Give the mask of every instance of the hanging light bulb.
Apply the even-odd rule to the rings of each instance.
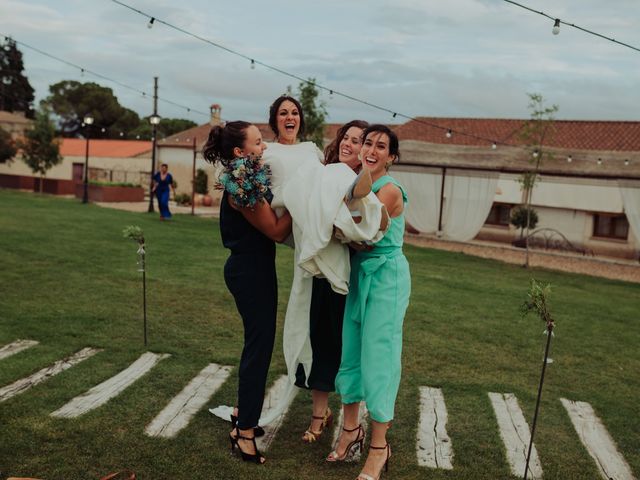
[[[330,98],[331,99],[333,99],[333,90],[329,90]]]
[[[446,136],[447,138],[451,138],[452,136],[452,131],[450,128],[448,131],[447,129]]]
[[[629,163],[629,159],[625,159],[624,161],[624,165],[627,166],[628,166],[630,162]]]
[[[147,25],[147,28],[150,29],[153,27],[155,20],[154,16],[153,18],[152,16],[151,18]]]
[[[567,162],[570,163],[572,162],[572,155],[569,155],[567,158]]]
[[[600,165],[602,165],[602,159],[600,158],[597,159],[597,164]]]
[[[394,118],[396,118],[397,114],[397,113],[394,112],[392,116]]]
[[[101,130],[102,133],[105,133],[106,132],[106,128],[104,127],[102,127]]]
[[[557,36],[560,32],[560,19],[555,19],[554,25],[552,29],[552,33]]]
[[[491,148],[495,150],[496,148],[497,150],[497,146],[496,142],[493,142]]]
[[[534,158],[537,158],[539,154],[538,150],[534,150],[532,154],[533,159]]]
[[[121,131],[119,134],[120,137],[123,137],[124,135],[125,134]]]
[[[85,77],[84,76],[85,71],[84,68],[81,68],[81,72],[80,73],[81,77]]]
[[[253,71],[255,68],[255,62],[252,58],[251,60],[251,64],[250,66]]]

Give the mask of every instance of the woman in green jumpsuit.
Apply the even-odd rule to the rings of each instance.
[[[384,125],[372,125],[363,132],[364,141],[361,153],[363,168],[370,169],[373,182],[372,189],[386,206],[391,218],[389,229],[383,238],[372,247],[358,251],[352,259],[350,285],[346,303],[343,330],[343,348],[340,367],[336,380],[336,388],[342,398],[344,413],[344,426],[337,448],[327,456],[327,461],[338,461],[346,459],[357,444],[362,449],[364,432],[358,421],[359,403],[365,400],[372,422],[372,432],[369,454],[359,479],[368,480],[379,478],[382,468],[387,468],[391,450],[386,440],[386,432],[394,416],[394,407],[400,381],[403,319],[409,302],[410,290],[410,275],[408,263],[402,251],[404,228],[404,208],[407,202],[406,194],[397,181],[387,174],[389,166],[399,158],[398,139],[394,132]]]

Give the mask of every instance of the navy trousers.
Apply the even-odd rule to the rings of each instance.
[[[239,368],[238,407],[239,414],[238,425],[239,429],[250,429],[257,425],[263,405],[267,376],[274,345],[276,329],[277,299],[277,281],[274,256],[266,254],[231,254],[224,266],[224,277],[228,288],[233,296],[244,327],[244,345]]]

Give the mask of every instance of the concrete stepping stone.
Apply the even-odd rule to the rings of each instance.
[[[265,398],[261,414],[261,418],[268,417],[270,410],[277,408],[282,410],[279,416],[268,424],[263,426],[265,431],[265,435],[256,439],[256,443],[260,451],[264,451],[268,450],[284,420],[289,408],[295,397],[295,393],[291,394],[290,381],[286,375],[280,376],[269,390]],[[293,392],[297,392],[296,388]]]
[[[496,416],[501,437],[506,450],[507,459],[513,475],[524,478],[524,474],[529,443],[531,438],[530,430],[516,397],[510,393],[493,393],[488,393]],[[534,480],[542,478],[543,472],[534,442],[532,447],[527,478]]]
[[[448,414],[441,389],[423,386],[419,388],[420,396],[420,413],[416,446],[418,465],[431,468],[436,468],[449,470],[453,468],[452,461],[454,456],[451,441],[447,433],[446,426],[448,419]]]
[[[589,403],[569,400],[561,398],[562,403],[568,413],[572,423],[581,441],[591,456],[595,461],[601,476],[607,480],[635,480],[629,465],[618,450],[612,438],[601,421],[597,416]]]
[[[87,359],[102,350],[87,347],[77,352],[71,356],[57,361],[53,364],[31,375],[4,387],[0,388],[0,402],[5,401],[56,375],[73,366]]]
[[[39,344],[39,341],[29,340],[17,340],[0,348],[0,360],[9,357],[35,345]]]
[[[227,379],[232,369],[230,366],[223,366],[213,363],[206,367],[176,396],[166,406],[145,428],[145,434],[154,437],[171,438],[176,436],[181,430],[187,426],[193,416],[204,406]]]
[[[157,354],[150,352],[146,352],[127,368],[118,374],[106,381],[92,388],[85,393],[73,399],[63,406],[49,415],[54,417],[65,418],[75,418],[106,403],[131,385],[148,372],[158,363],[163,359],[169,357],[169,354]]]

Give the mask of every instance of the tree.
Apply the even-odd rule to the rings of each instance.
[[[23,151],[23,160],[30,168],[35,173],[39,173],[41,177],[40,186],[40,192],[42,192],[43,182],[47,171],[53,166],[61,162],[62,158],[59,152],[59,143],[56,137],[56,132],[54,124],[49,117],[49,113],[45,108],[36,113],[36,118],[32,128],[25,132],[25,138],[20,145]]]
[[[91,135],[97,138],[122,138],[119,132],[124,132],[124,138],[130,138],[131,133],[140,123],[140,119],[137,113],[120,105],[112,90],[92,82],[81,83],[73,80],[65,80],[49,86],[50,95],[43,101],[43,105],[50,109],[56,116],[61,135],[65,137],[76,137],[82,133],[82,123],[85,115],[90,114],[94,117],[94,131]]]
[[[521,229],[520,236],[521,240],[523,237],[525,229],[534,229],[538,222],[538,216],[536,211],[530,207],[518,206],[511,211],[510,223],[516,227]]]
[[[549,142],[554,133],[554,115],[560,108],[555,104],[550,107],[545,106],[544,98],[541,94],[529,93],[529,100],[530,119],[524,123],[518,136],[527,145],[528,159],[532,169],[523,173],[520,178],[521,187],[525,194],[525,203],[524,207],[527,214],[527,219],[525,225],[526,234],[525,239],[525,267],[529,267],[529,230],[532,222],[530,217],[533,210],[530,208],[532,195],[543,160],[550,160],[554,158],[553,153],[546,148],[545,142]]]
[[[315,84],[315,78],[309,78],[307,82],[301,82],[298,87],[299,93],[299,98],[304,114],[306,126],[305,129],[304,140],[312,140],[320,149],[324,149],[324,137],[325,121],[327,113],[325,106],[325,102],[318,100],[319,92]]]
[[[1,128],[0,129],[0,164],[4,163],[9,162],[14,158],[17,153],[17,149],[15,143],[12,138],[10,134]]]
[[[28,118],[34,118],[34,113],[33,109],[34,91],[27,78],[23,73],[24,69],[22,54],[18,49],[15,42],[11,38],[5,37],[5,41],[0,44],[0,110],[16,112],[24,112]]]

